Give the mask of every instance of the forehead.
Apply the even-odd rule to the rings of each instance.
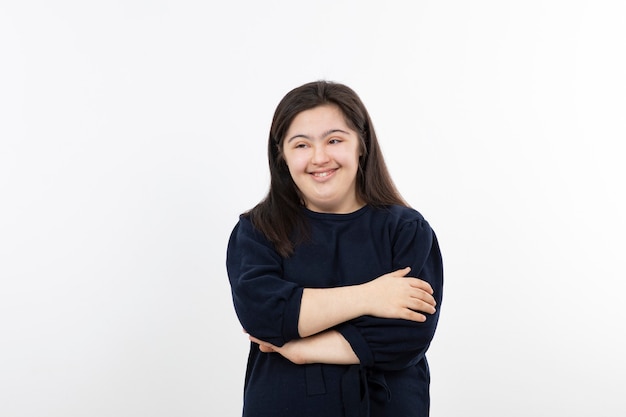
[[[340,128],[346,130],[352,130],[343,112],[337,105],[331,104],[325,104],[301,112],[296,115],[289,126],[287,133],[314,133],[317,131],[323,131],[329,128]],[[299,132],[304,129],[307,132]]]

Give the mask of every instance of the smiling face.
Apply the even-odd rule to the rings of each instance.
[[[359,164],[360,142],[358,135],[347,123],[341,110],[336,105],[322,105],[299,113],[293,120],[285,136],[282,151],[291,176],[299,190],[307,208],[313,211],[328,213],[352,213],[363,206],[356,193],[356,178]]]

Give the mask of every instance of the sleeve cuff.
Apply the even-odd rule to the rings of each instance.
[[[374,359],[373,354],[366,341],[355,326],[348,323],[344,323],[336,327],[336,330],[348,341],[359,360],[362,367],[370,367],[374,365]]]
[[[300,309],[303,292],[303,288],[300,287],[295,289],[292,295],[286,303],[283,318],[283,327],[282,331],[284,340],[286,342],[300,338],[298,328]]]

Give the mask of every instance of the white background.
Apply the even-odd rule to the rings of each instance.
[[[430,352],[432,372],[432,416],[622,416],[626,414],[625,310],[624,150],[626,103],[626,8],[622,1],[236,1],[2,1],[0,5],[0,415],[10,417],[239,416],[248,343],[234,315],[224,263],[227,239],[239,213],[258,203],[267,190],[266,140],[274,108],[285,93],[300,84],[322,78],[346,83],[358,92],[371,113],[392,174],[405,198],[426,216],[439,235],[446,265],[446,286],[440,326]]]

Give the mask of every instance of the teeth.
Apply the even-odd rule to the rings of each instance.
[[[331,173],[329,172],[324,172],[320,173],[314,173],[314,176],[319,177],[325,177],[329,175]]]

